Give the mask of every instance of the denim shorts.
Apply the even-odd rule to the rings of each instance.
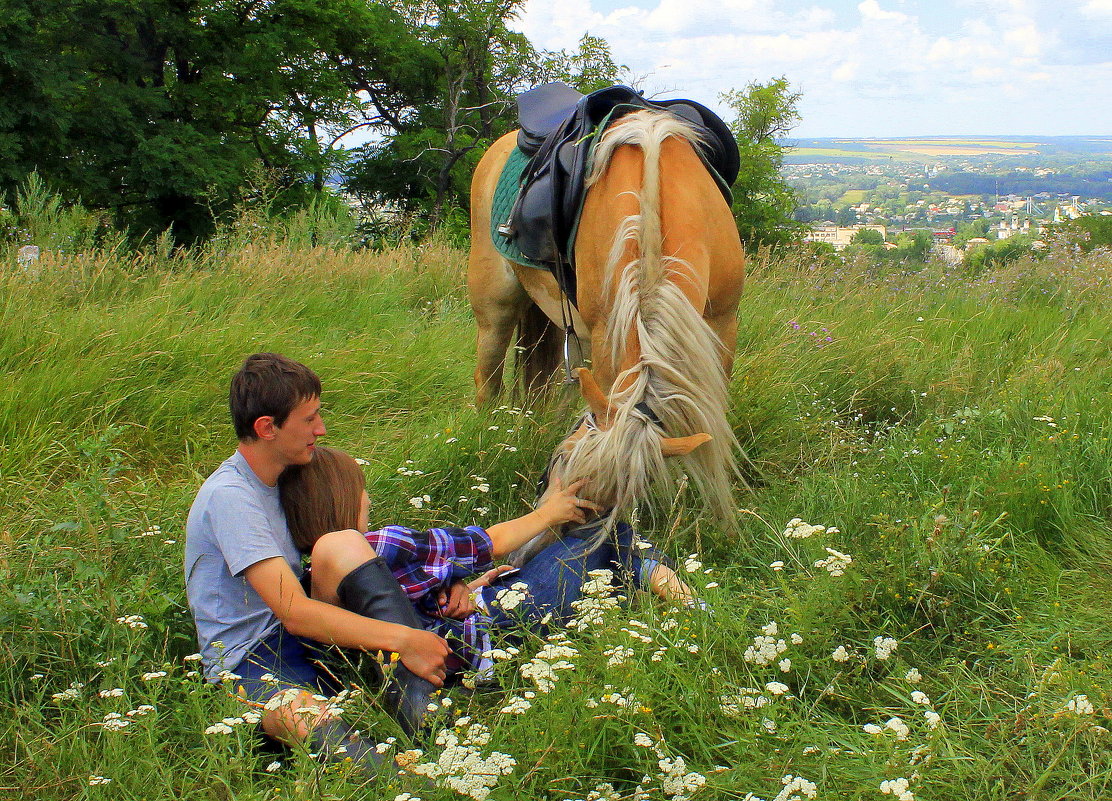
[[[237,690],[252,702],[264,703],[277,693],[291,688],[327,696],[335,695],[342,688],[336,680],[318,667],[325,646],[308,639],[297,637],[280,626],[275,632],[255,645],[232,671],[240,677],[237,681]],[[268,680],[262,679],[269,674]]]

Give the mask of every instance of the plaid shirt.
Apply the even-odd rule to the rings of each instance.
[[[419,531],[400,526],[388,526],[365,534],[367,541],[389,566],[394,576],[413,603],[425,628],[438,634],[448,640],[456,654],[473,669],[478,669],[482,661],[482,654],[490,650],[489,619],[478,612],[461,621],[441,617],[437,602],[437,590],[448,588],[454,582],[493,568],[492,544],[489,536],[483,528],[476,526],[461,528],[436,528],[425,531]]]

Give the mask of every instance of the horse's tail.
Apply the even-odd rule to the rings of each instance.
[[[561,363],[562,334],[557,326],[553,324],[536,304],[529,303],[519,316],[516,326],[515,368],[518,388],[524,392],[526,397],[534,396],[546,386]]]
[[[618,146],[637,145],[643,153],[643,181],[638,193],[641,212],[625,219],[612,246],[606,270],[607,292],[614,298],[607,329],[608,355],[615,366],[621,365],[632,331],[637,334],[641,359],[615,377],[609,400],[614,410],[612,427],[596,436],[581,437],[568,455],[568,480],[590,475],[592,484],[600,481],[599,495],[626,509],[650,489],[674,488],[681,472],[693,480],[710,509],[728,527],[736,524],[733,483],[738,474],[735,454],[739,444],[728,422],[728,378],[723,370],[722,343],[673,278],[693,271],[690,263],[663,253],[664,234],[661,221],[661,152],[664,141],[673,135],[694,144],[700,140],[695,129],[670,114],[648,111],[629,115],[607,132],[597,149],[591,183],[603,173]],[[661,428],[666,437],[680,437],[705,432],[713,439],[685,456],[665,460],[661,452]]]

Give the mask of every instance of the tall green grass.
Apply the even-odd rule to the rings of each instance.
[[[1112,778],[1108,725],[1112,465],[1109,336],[1112,267],[1108,254],[1059,254],[972,278],[933,265],[919,272],[882,274],[865,264],[821,265],[793,253],[755,257],[741,310],[731,418],[746,450],[747,488],[738,487],[740,538],[724,536],[691,493],[639,513],[639,526],[690,565],[711,612],[673,612],[644,598],[573,639],[575,665],[523,715],[499,714],[509,697],[532,687],[516,670],[541,644],[499,667],[505,691],[474,700],[466,711],[492,729],[488,746],[517,760],[490,798],[631,797],[640,783],[652,799],[674,797],[659,759],[683,757],[696,798],[776,798],[789,774],[817,783],[819,798],[883,798],[880,782],[906,777],[916,799],[1106,798]],[[212,798],[460,796],[395,777],[368,785],[346,770],[323,769],[303,755],[268,754],[242,726],[232,735],[204,735],[206,727],[239,709],[235,700],[187,675],[195,645],[180,573],[185,514],[201,481],[235,447],[226,411],[226,381],[247,353],[273,349],[309,363],[322,376],[328,440],[365,460],[375,522],[492,522],[522,513],[549,452],[570,422],[574,400],[479,410],[472,405],[473,323],[463,290],[466,254],[438,240],[376,252],[306,246],[317,239],[242,226],[202,251],[174,252],[168,246],[49,249],[31,272],[7,259],[0,280],[0,541],[0,795],[42,798]],[[768,666],[746,659],[746,651],[772,620],[786,648]],[[361,728],[381,740],[396,732],[370,698],[349,705]],[[119,732],[103,726],[105,713],[134,711],[141,703],[156,707]],[[803,540],[784,537],[786,523],[794,517],[835,529]],[[853,557],[842,576],[816,566],[829,548]],[[1079,693],[1096,707],[1092,716],[1066,708]],[[876,637],[898,640],[894,655],[878,658]],[[897,715],[910,726],[906,740],[884,724]],[[115,621],[140,614],[146,630]],[[923,711],[937,711],[942,723],[931,729]],[[53,698],[77,682],[76,699]]]

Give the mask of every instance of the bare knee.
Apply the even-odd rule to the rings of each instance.
[[[314,544],[311,555],[312,575],[312,597],[330,603],[337,604],[336,588],[342,579],[352,571],[377,555],[362,533],[350,529],[325,534]]]
[[[281,701],[275,708],[267,710],[261,721],[262,729],[267,736],[287,744],[292,744],[304,741],[311,730],[332,717],[326,703],[316,700],[311,693],[305,691],[297,692],[282,690],[274,698]],[[288,692],[293,696],[280,698]]]

